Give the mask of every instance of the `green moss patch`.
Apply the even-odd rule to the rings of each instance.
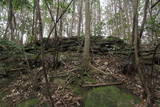
[[[83,79],[85,82],[89,82],[94,83],[96,82],[96,80],[90,77],[85,76]]]
[[[9,105],[3,100],[3,96],[4,98],[7,94],[7,91],[1,91],[0,89],[0,107],[9,107]]]
[[[89,92],[86,98],[85,103],[85,107],[134,107],[134,104],[139,102],[137,102],[139,99],[132,95],[124,92],[119,89],[116,87],[111,86],[109,87],[104,87],[96,88],[90,91]]]
[[[24,101],[16,106],[17,107],[38,107],[38,99],[34,98],[32,99],[31,99]]]

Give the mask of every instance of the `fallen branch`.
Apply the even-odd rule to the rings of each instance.
[[[97,87],[108,86],[117,85],[121,85],[123,83],[119,82],[114,82],[112,83],[98,83],[90,84],[86,84],[82,85],[83,88],[92,87]]]
[[[10,72],[11,71],[18,71],[25,70],[25,68],[17,68],[13,69],[9,69],[8,71]]]

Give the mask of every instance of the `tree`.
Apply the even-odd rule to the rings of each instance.
[[[79,37],[81,32],[82,18],[83,18],[82,15],[83,4],[83,0],[79,0],[79,4],[78,13],[78,20],[77,33],[78,38]]]
[[[9,0],[8,3],[8,9],[9,7],[8,14],[8,20],[6,29],[4,37],[6,40],[8,38],[9,39],[7,36],[8,29],[9,27],[10,33],[11,37],[10,35],[10,40],[14,41],[15,39],[14,33],[15,25],[14,27],[15,23],[15,19],[13,11],[13,0]]]
[[[43,43],[44,45],[43,41],[44,43],[43,38],[43,27],[42,22],[40,9],[40,5],[39,0],[35,0],[35,4],[36,10],[37,19],[39,23],[38,22],[38,26],[39,30],[38,28],[39,35],[41,42],[41,60],[43,68],[44,75],[46,84],[47,92],[48,95],[47,96],[50,100],[51,107],[54,107],[54,105],[51,93],[50,92],[50,86],[47,74],[47,69],[45,65],[44,58],[44,47]]]
[[[144,30],[144,26],[146,21],[147,11],[149,0],[145,0],[144,10],[144,14],[140,30],[139,32],[138,27],[138,7],[139,3],[138,0],[135,0],[133,3],[134,14],[133,23],[133,32],[132,32],[134,39],[134,54],[135,60],[134,58],[135,64],[135,68],[137,72],[138,70],[138,74],[140,79],[142,83],[142,87],[144,88],[144,93],[146,96],[145,95],[147,102],[147,107],[149,107],[153,106],[151,100],[151,91],[149,87],[150,87],[145,79],[145,76],[142,71],[141,67],[142,65],[140,63],[140,50],[141,38]]]
[[[90,34],[91,36],[90,31],[90,23],[91,19],[90,14],[90,0],[85,0],[85,39],[83,51],[83,60],[82,65],[86,71],[89,67],[90,59]]]
[[[69,36],[72,37],[73,36],[73,32],[75,20],[75,6],[76,4],[75,0],[74,0],[72,6],[73,4],[73,8],[71,9],[73,9],[72,14],[72,19],[71,23],[70,32]]]
[[[145,0],[144,10],[144,14],[141,26],[140,31],[140,39],[142,37],[144,29],[144,26],[146,22],[147,15],[147,11],[149,4],[149,0]]]

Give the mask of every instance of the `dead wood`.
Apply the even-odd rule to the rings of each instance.
[[[90,69],[99,73],[106,75],[108,75],[108,73],[101,70],[95,67],[94,65],[90,64],[89,67],[90,65]]]
[[[94,87],[99,87],[108,86],[117,85],[121,85],[123,83],[119,82],[115,82],[111,83],[99,83],[87,84],[82,85],[83,88]]]

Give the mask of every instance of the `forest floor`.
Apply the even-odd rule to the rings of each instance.
[[[121,66],[127,63],[127,59],[125,62],[123,58],[116,57],[115,55],[98,56],[93,57],[93,63],[92,65],[98,69],[98,73],[97,71],[91,71],[84,73],[80,73],[82,72],[79,65],[80,65],[80,61],[78,60],[79,54],[74,54],[69,53],[67,57],[68,59],[64,59],[68,62],[63,61],[63,65],[60,66],[59,69],[52,71],[52,70],[48,72],[48,74],[50,81],[50,88],[53,95],[52,96],[57,107],[69,107],[73,106],[74,107],[82,105],[84,105],[84,101],[83,100],[84,98],[83,93],[87,90],[89,90],[96,87],[100,87],[111,86],[115,84],[118,88],[123,89],[128,92],[140,97],[142,97],[143,88],[141,86],[138,79],[136,80],[121,73],[123,69]],[[40,104],[44,105],[47,100],[46,95],[46,88],[43,75],[39,75],[41,71],[42,67],[36,68],[26,75],[26,74],[21,75],[16,79],[9,83],[6,88],[2,88],[0,92],[4,92],[8,91],[9,92],[7,96],[3,97],[3,100],[5,100],[11,104],[13,105],[17,105],[18,103],[22,102],[27,99],[36,98],[38,98],[39,104]],[[67,55],[67,53],[64,54]],[[136,103],[135,106],[136,107]]]
[[[106,55],[102,55],[92,54],[91,65],[92,69],[90,71],[84,72],[81,67],[81,62],[82,54],[78,52],[69,51],[65,52],[59,52],[60,62],[60,66],[55,70],[49,66],[47,69],[50,87],[50,93],[54,101],[55,106],[58,107],[107,107],[114,107],[112,106],[121,107],[145,107],[145,101],[143,98],[143,94],[144,90],[140,81],[139,76],[134,73],[132,74],[133,70],[129,68],[130,74],[126,71],[125,72],[124,66],[130,62],[130,59],[124,55],[115,54],[111,53],[107,53]],[[23,66],[24,62],[19,60],[20,63],[13,61],[15,65],[21,66],[21,68],[12,69],[12,72],[16,72],[17,69],[17,74],[8,78],[4,78],[0,79],[0,107],[31,107],[29,106],[38,107],[49,107],[48,103],[49,101],[48,96],[45,79],[43,73],[42,65],[38,66],[38,62],[34,63],[31,61],[32,57],[28,57],[29,65],[37,66],[31,69],[27,66]],[[45,60],[48,61],[53,57],[52,54],[48,52]],[[103,100],[98,102],[93,105],[92,104],[98,100]],[[52,66],[52,61],[47,64]],[[107,104],[105,105],[106,100],[108,100]],[[93,96],[96,99],[92,99]],[[111,99],[105,99],[109,97]]]

